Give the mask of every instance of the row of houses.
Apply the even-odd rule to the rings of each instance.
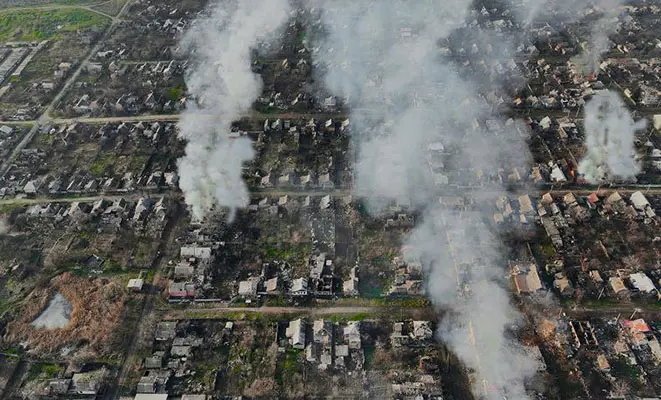
[[[51,219],[56,222],[69,221],[73,223],[81,223],[93,219],[98,219],[102,230],[117,231],[125,222],[135,229],[148,226],[161,227],[165,224],[168,214],[168,200],[164,197],[156,199],[148,197],[142,197],[135,201],[129,201],[122,198],[114,200],[108,200],[101,198],[92,203],[81,201],[75,201],[68,203],[53,202],[33,205],[26,208],[23,214],[29,218]]]
[[[322,319],[316,320],[309,324],[305,319],[297,319],[289,322],[285,330],[285,336],[289,345],[294,348],[305,351],[305,361],[317,366],[319,370],[326,370],[330,368],[343,369],[350,367],[356,370],[362,370],[364,363],[364,352],[362,347],[361,326],[360,321],[350,321],[344,326]]]
[[[292,278],[276,271],[269,272],[265,267],[260,276],[254,276],[238,282],[237,295],[242,298],[250,300],[265,296],[279,296],[286,295],[293,298],[322,297],[328,297],[336,294],[336,284],[338,280],[335,273],[332,260],[323,253],[312,257],[309,263],[309,276]],[[358,286],[359,282],[358,267],[354,266],[350,270],[348,279],[342,281],[342,295],[352,297],[359,295]]]

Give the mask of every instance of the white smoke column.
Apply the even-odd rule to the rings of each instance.
[[[623,7],[626,0],[509,0],[517,14],[525,20],[524,26],[529,26],[541,18],[555,25],[562,25],[576,22],[592,13],[598,13],[598,18],[592,22],[591,31],[587,41],[585,50],[571,61],[579,67],[581,73],[588,74],[598,74],[602,54],[609,50],[609,36],[618,31],[621,23],[620,17],[626,11]]]
[[[208,16],[196,21],[182,40],[182,47],[192,52],[194,66],[187,71],[186,84],[193,101],[189,101],[179,123],[180,136],[187,141],[186,154],[178,163],[180,186],[185,194],[187,203],[196,217],[201,218],[216,205],[230,208],[230,219],[235,210],[248,204],[250,195],[242,178],[242,165],[255,156],[251,141],[246,138],[230,138],[231,123],[249,111],[256,98],[262,93],[262,79],[251,71],[251,51],[269,38],[275,37],[274,31],[287,21],[290,9],[289,0],[224,0],[215,5]]]
[[[471,0],[433,1],[381,0],[377,1],[319,0],[313,3],[320,8],[326,35],[319,39],[320,46],[313,55],[325,70],[325,85],[345,101],[351,110],[352,138],[358,150],[355,191],[378,207],[381,199],[409,199],[424,215],[424,220],[414,231],[406,244],[412,250],[408,256],[421,259],[426,270],[427,293],[437,308],[447,311],[450,316],[442,321],[439,336],[479,377],[474,391],[478,397],[525,399],[524,380],[536,372],[536,364],[525,355],[520,344],[508,337],[508,329],[517,323],[518,317],[503,286],[505,274],[497,236],[481,222],[485,216],[479,205],[460,212],[440,204],[439,197],[445,194],[427,160],[431,149],[461,149],[456,169],[448,172],[460,185],[446,188],[451,194],[482,201],[477,195],[462,188],[479,169],[487,173],[498,169],[500,160],[505,159],[510,167],[516,159],[525,161],[525,153],[508,142],[522,144],[513,127],[488,132],[479,124],[486,119],[497,119],[477,89],[496,84],[488,76],[467,78],[462,75],[462,68],[443,55],[439,43],[459,28],[469,29],[465,22],[470,13]],[[494,67],[508,58],[506,42],[490,52],[481,40],[488,36],[477,31],[475,60]],[[485,189],[502,195],[506,191],[497,185]],[[491,203],[484,201],[483,208],[487,209]],[[488,45],[498,45],[497,39]]]
[[[625,0],[600,0],[596,6],[596,11],[602,14],[592,27],[591,34],[588,40],[587,50],[574,61],[588,73],[595,74],[599,72],[601,57],[609,48],[610,43],[609,36],[618,31],[620,26],[619,16],[623,13],[621,7]]]
[[[646,119],[635,122],[619,95],[610,91],[603,91],[596,94],[585,106],[585,127],[587,152],[579,165],[579,171],[589,183],[597,183],[601,181],[608,175],[624,179],[634,178],[641,168],[640,164],[635,160],[636,151],[634,146],[635,132],[645,128],[647,124]]]

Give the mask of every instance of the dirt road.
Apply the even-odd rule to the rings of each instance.
[[[231,307],[226,305],[208,308],[192,307],[184,309],[173,309],[166,312],[163,318],[169,320],[198,319],[223,319],[229,316],[234,317],[238,314],[245,313],[256,313],[264,315],[286,315],[288,314],[300,316],[317,317],[337,315],[348,316],[352,315],[365,314],[366,317],[375,316],[381,313],[385,313],[394,315],[410,317],[436,313],[431,307],[400,307],[378,306],[341,306],[319,307],[296,307],[274,306],[248,307]]]

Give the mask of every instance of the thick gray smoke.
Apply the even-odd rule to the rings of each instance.
[[[610,176],[626,179],[634,178],[642,166],[635,160],[636,151],[634,145],[635,132],[645,128],[647,124],[646,120],[634,121],[623,101],[618,94],[608,91],[603,91],[596,94],[585,106],[585,123],[587,153],[580,163],[579,171],[589,183],[597,183]]]
[[[199,219],[209,210],[216,205],[228,207],[232,213],[238,207],[245,207],[249,201],[249,195],[242,177],[242,165],[253,158],[254,152],[250,140],[242,137],[230,138],[231,123],[250,110],[255,99],[261,94],[262,86],[261,78],[251,71],[251,51],[264,41],[276,37],[274,31],[288,20],[290,6],[288,0],[223,0],[212,9],[209,16],[196,21],[182,41],[182,47],[192,52],[194,65],[187,73],[186,84],[192,98],[179,123],[181,137],[187,140],[186,155],[179,160],[180,187],[184,191],[187,203]]]
[[[475,19],[470,0],[436,1],[359,1],[319,0],[314,3],[319,8],[324,32],[313,55],[325,71],[325,85],[343,99],[351,111],[352,135],[358,150],[355,181],[355,191],[379,207],[382,200],[408,200],[424,213],[424,218],[405,244],[412,250],[407,256],[422,261],[426,268],[428,294],[436,306],[449,312],[439,331],[440,336],[478,376],[475,386],[476,396],[502,399],[504,395],[511,399],[525,398],[524,380],[536,372],[536,364],[525,355],[520,345],[506,333],[519,319],[502,284],[505,274],[497,236],[482,223],[490,203],[480,191],[502,194],[506,191],[498,183],[480,182],[481,188],[473,192],[465,187],[475,184],[477,175],[494,173],[505,159],[506,167],[526,162],[525,145],[517,135],[514,123],[502,121],[494,113],[485,93],[497,86],[495,70],[505,75],[513,74],[512,53],[505,37],[499,37],[496,30],[485,32],[475,24],[466,24]],[[451,60],[448,38],[459,29],[461,38],[468,38],[456,54],[465,54],[468,60],[457,63]],[[462,198],[470,204],[462,209],[442,205],[444,196]],[[483,68],[484,74],[469,73],[473,67],[475,72]]]

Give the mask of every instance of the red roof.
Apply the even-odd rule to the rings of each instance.
[[[626,320],[622,323],[625,327],[629,328],[632,333],[641,332],[649,332],[650,330],[649,326],[646,323],[643,319],[639,319],[635,320]]]

